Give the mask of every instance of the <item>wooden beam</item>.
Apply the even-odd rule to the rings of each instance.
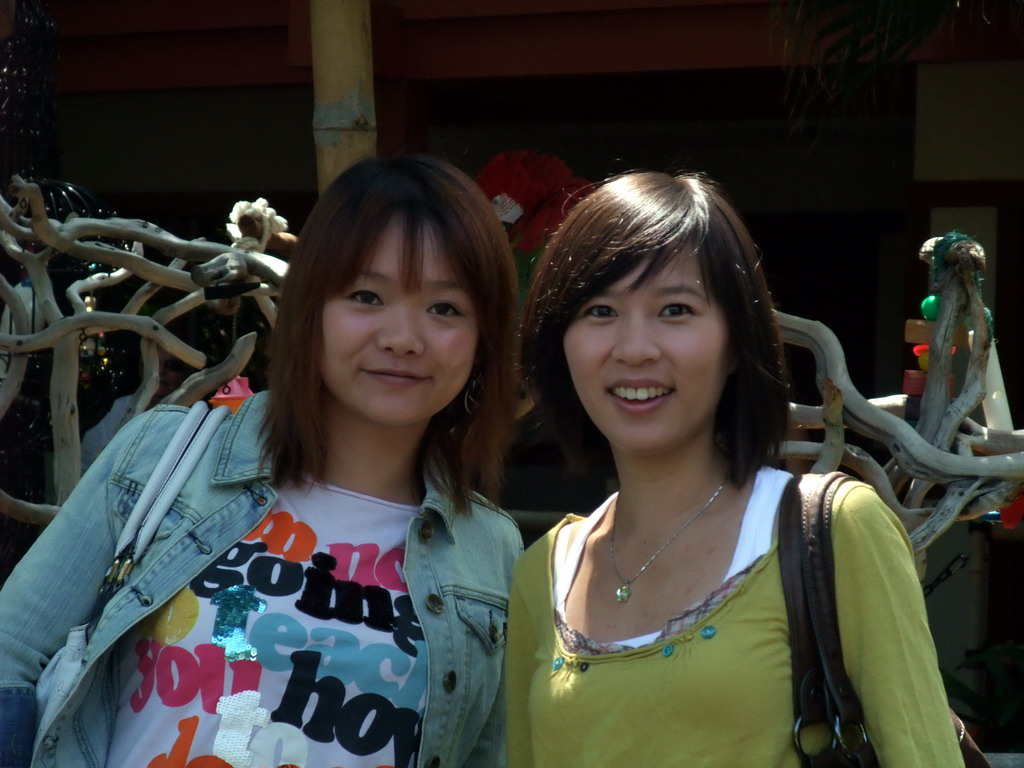
[[[782,66],[785,62],[781,37],[774,35],[770,9],[766,3],[650,8],[622,11],[443,19],[402,20],[405,76],[414,79],[438,79],[591,74]]]
[[[289,0],[288,45],[287,62],[289,66],[312,68],[312,57],[309,0]]]
[[[58,89],[61,93],[268,85],[311,82],[311,70],[287,66],[288,48],[287,27],[273,27],[216,31],[196,31],[185,34],[165,33],[60,39],[61,53],[58,65]]]
[[[656,8],[694,7],[714,5],[768,5],[772,0],[644,0],[641,4],[634,0],[489,0],[485,4],[475,0],[404,0],[400,5],[403,16],[408,19],[436,19],[550,14],[563,13],[589,13],[597,11],[621,10],[632,11]]]
[[[108,0],[49,0],[48,8],[57,26],[61,38],[95,36],[148,34],[158,32],[204,31],[288,26],[288,7],[279,0],[192,0]]]
[[[642,7],[628,0],[424,0],[370,3],[375,75],[379,78],[428,80],[593,75],[785,67],[787,63],[782,25],[773,18],[770,0],[645,0]],[[62,47],[58,85],[65,91],[210,87],[311,82],[312,45],[309,33],[309,0],[179,0],[91,0],[51,0]],[[961,61],[1023,58],[1024,48],[1019,34],[1007,25],[987,25],[971,17],[956,17],[952,29],[941,29],[911,55],[911,61]]]

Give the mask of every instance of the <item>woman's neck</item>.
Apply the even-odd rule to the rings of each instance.
[[[615,457],[619,483],[619,494],[616,504],[616,517],[621,525],[628,528],[637,523],[649,529],[657,529],[663,524],[673,524],[680,512],[680,499],[693,499],[696,504],[710,497],[723,482],[727,491],[730,485],[727,480],[729,466],[725,456],[716,449],[712,448],[706,451],[696,452],[686,457]]]
[[[331,433],[321,481],[358,493],[392,502],[411,505],[418,505],[423,499],[422,478],[419,465],[419,445],[422,435],[408,435],[374,429],[361,430],[350,426],[343,434],[336,430]]]

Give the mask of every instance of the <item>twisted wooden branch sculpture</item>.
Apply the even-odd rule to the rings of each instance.
[[[162,324],[209,301],[203,289],[220,287],[231,303],[239,293],[252,299],[273,327],[277,309],[274,300],[288,268],[281,259],[245,249],[261,242],[249,234],[232,245],[182,240],[142,220],[71,218],[61,224],[47,217],[39,189],[16,178],[11,188],[18,202],[12,207],[0,199],[0,246],[27,268],[46,327],[33,332],[25,310],[11,285],[0,277],[0,299],[10,310],[13,333],[0,334],[0,351],[13,353],[0,387],[0,418],[7,412],[23,381],[28,352],[55,349],[51,393],[55,454],[57,497],[64,500],[78,478],[78,432],[75,396],[78,373],[77,335],[117,329],[131,330],[143,338],[143,382],[129,407],[129,417],[141,410],[156,388],[156,346],[161,347],[193,367],[204,368],[205,356],[168,332]],[[784,340],[813,352],[824,406],[791,405],[791,424],[824,431],[823,442],[791,441],[783,445],[782,456],[812,461],[816,472],[844,467],[871,484],[907,527],[916,549],[925,548],[956,519],[966,519],[1009,504],[1024,483],[1024,431],[996,430],[978,425],[968,417],[984,396],[984,372],[992,342],[974,274],[985,268],[984,253],[978,244],[964,240],[944,252],[950,266],[932,288],[944,298],[932,341],[932,367],[916,430],[902,418],[906,395],[866,400],[851,382],[840,343],[823,324],[778,312]],[[187,405],[240,373],[253,350],[255,335],[240,337],[228,357],[217,365],[197,372],[163,401]],[[73,284],[66,292],[73,311],[66,317],[59,312],[45,264],[56,251],[114,268]],[[968,372],[959,394],[950,403],[947,388],[953,335],[965,318],[975,333]],[[147,280],[120,312],[89,312],[82,295],[120,284],[132,274]],[[17,501],[0,489],[0,513],[43,525],[58,507]],[[83,238],[105,237],[140,243],[171,258],[167,267],[141,255]],[[847,428],[882,444],[892,457],[885,468],[863,449],[846,443]],[[186,294],[148,318],[137,314],[145,302],[165,288]],[[925,258],[934,253],[935,243],[930,240],[922,251]]]
[[[161,402],[187,405],[239,375],[252,355],[256,340],[254,333],[239,338],[225,360],[207,369],[205,355],[177,338],[163,325],[209,301],[203,289],[230,286],[225,292],[251,296],[272,325],[277,311],[272,297],[277,296],[288,266],[280,258],[234,246],[200,240],[185,241],[143,220],[82,218],[71,214],[64,223],[49,218],[39,187],[15,177],[9,190],[17,202],[12,206],[0,197],[0,248],[26,268],[44,325],[34,330],[21,300],[8,282],[0,277],[0,300],[9,310],[12,333],[0,333],[0,351],[11,355],[0,388],[0,419],[8,412],[24,380],[29,353],[52,349],[54,357],[49,393],[54,451],[54,483],[58,502],[63,501],[77,482],[81,468],[77,401],[80,336],[127,329],[142,338],[143,378],[129,405],[128,417],[142,410],[158,387],[157,346],[199,371]],[[58,252],[86,262],[109,265],[111,272],[94,274],[71,285],[66,292],[72,311],[65,316],[58,307],[46,263]],[[118,285],[133,275],[146,280],[120,312],[90,311],[83,296]],[[43,525],[57,512],[58,506],[33,504],[14,498],[0,490],[0,514]],[[186,294],[147,317],[138,314],[144,304],[160,291],[169,289]],[[143,256],[143,245],[170,258],[169,265],[161,264]],[[131,252],[94,239],[100,237],[136,243]]]
[[[0,414],[6,413],[21,387],[27,366],[27,355],[16,355],[11,358],[4,380],[0,384]],[[27,310],[15,293],[13,288],[4,277],[0,274],[0,300],[10,309],[13,328],[17,334],[26,334],[30,326]]]
[[[885,502],[896,512],[907,527],[916,550],[925,548],[957,519],[969,519],[1010,504],[1024,485],[1024,431],[991,430],[980,426],[966,417],[985,398],[984,378],[991,342],[987,318],[975,274],[985,266],[983,249],[977,243],[962,238],[944,252],[949,265],[933,288],[943,299],[931,343],[931,366],[916,430],[898,415],[906,396],[869,401],[858,392],[849,377],[841,347],[832,332],[819,323],[778,313],[784,341],[810,349],[816,359],[818,383],[825,405],[820,408],[794,405],[790,412],[793,426],[826,430],[824,443],[788,442],[782,450],[785,457],[815,460],[815,472],[845,467],[875,487]],[[950,401],[948,386],[953,335],[966,318],[974,333],[967,373],[961,392]],[[841,425],[883,444],[892,456],[888,473],[867,455],[837,438],[836,408],[842,409]],[[933,255],[937,239],[932,239],[922,249],[923,258]]]

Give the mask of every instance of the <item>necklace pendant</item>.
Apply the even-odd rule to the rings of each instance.
[[[629,600],[631,592],[630,586],[627,582],[620,587],[616,591],[616,600],[619,602],[625,602]]]

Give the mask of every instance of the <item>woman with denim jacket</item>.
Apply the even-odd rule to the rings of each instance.
[[[511,567],[522,546],[514,521],[470,489],[496,490],[503,453],[512,435],[515,391],[512,360],[516,276],[504,232],[488,201],[469,178],[443,161],[414,156],[360,162],[339,176],[314,206],[291,259],[271,348],[270,391],[255,395],[222,424],[126,585],[109,601],[92,633],[82,674],[62,708],[47,722],[36,723],[35,683],[71,627],[87,619],[125,519],[185,410],[160,406],[130,422],[106,449],[0,592],[0,766],[381,766],[491,766],[504,764],[502,667]]]

